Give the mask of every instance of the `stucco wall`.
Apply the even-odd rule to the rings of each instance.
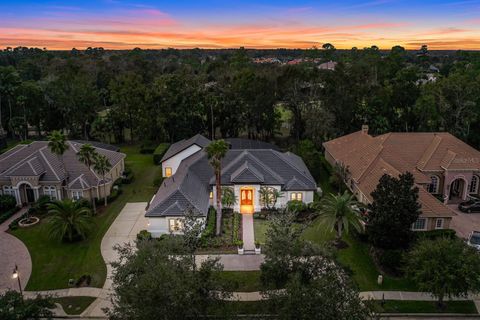
[[[201,150],[200,146],[194,145],[193,145],[191,146],[172,157],[162,162],[162,176],[166,177],[165,176],[165,168],[169,167],[172,168],[172,176],[176,172],[182,160]]]
[[[170,234],[169,229],[169,219],[183,219],[183,217],[179,216],[170,216],[168,217],[153,217],[147,218],[148,222],[147,225],[148,225],[147,230],[151,233],[153,237],[159,237],[164,234]],[[205,218],[198,218],[203,222],[201,223],[205,224]],[[180,234],[184,233],[180,231],[179,232],[175,232],[172,234]]]

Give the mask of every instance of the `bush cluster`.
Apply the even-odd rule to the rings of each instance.
[[[0,195],[0,214],[10,210],[16,207],[16,198],[10,195]]]
[[[122,183],[125,184],[129,184],[133,182],[134,178],[134,174],[131,168],[127,166],[126,165],[123,174]]]
[[[241,237],[239,234],[241,221],[241,217],[240,213],[236,212],[234,212],[233,217],[233,225],[232,240],[234,245],[240,245],[241,241],[242,243]]]
[[[153,160],[156,165],[160,164],[162,158],[165,153],[168,149],[170,145],[169,143],[160,143],[156,148],[153,153]]]

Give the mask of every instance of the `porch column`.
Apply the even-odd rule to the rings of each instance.
[[[41,187],[35,187],[33,188],[34,192],[34,199],[36,202],[39,198],[39,188]]]
[[[20,193],[18,187],[13,187],[13,189],[14,191],[17,204],[17,206],[22,206]]]

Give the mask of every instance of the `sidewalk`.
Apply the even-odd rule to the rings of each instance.
[[[255,250],[255,244],[253,215],[251,214],[242,214],[242,223],[243,239],[243,243],[245,251],[251,251]]]

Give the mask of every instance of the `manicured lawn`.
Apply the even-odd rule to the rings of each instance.
[[[225,271],[220,273],[220,278],[232,285],[231,289],[232,291],[243,292],[248,292],[261,291],[262,287],[260,279],[261,271]]]
[[[99,207],[98,214],[94,219],[96,227],[87,240],[74,243],[61,243],[50,239],[46,230],[46,224],[43,220],[39,225],[25,229],[17,229],[11,233],[17,237],[25,243],[29,250],[32,260],[33,268],[31,277],[27,285],[27,290],[43,290],[67,288],[69,279],[77,279],[83,275],[89,275],[93,278],[90,286],[97,287],[102,287],[106,277],[106,266],[100,253],[100,244],[104,234],[127,202],[149,201],[156,189],[153,185],[153,180],[161,173],[161,169],[153,164],[152,155],[148,154],[140,154],[137,146],[124,146],[121,151],[127,154],[126,162],[132,169],[135,175],[135,180],[130,184],[122,186],[123,192],[119,197],[106,208]]]
[[[84,296],[80,296],[78,297],[71,297],[53,298],[54,302],[61,304],[64,311],[69,315],[79,315],[97,298]]]
[[[478,313],[476,307],[473,301],[450,301],[446,303],[446,308],[439,310],[435,301],[409,301],[387,300],[384,306],[380,306],[380,304],[378,301],[379,311],[385,313],[453,313],[474,314]]]
[[[384,275],[384,281],[382,285],[377,285],[377,278],[380,273],[373,261],[369,253],[369,246],[355,238],[347,235],[343,238],[348,243],[348,248],[337,250],[337,256],[339,261],[352,275],[353,279],[361,291],[388,290],[417,291],[415,284],[405,278],[396,278]],[[314,222],[306,231],[305,229],[304,238],[315,243],[322,245],[329,241],[333,240],[335,236],[334,233],[319,226],[317,221]]]
[[[266,232],[268,228],[269,222],[268,220],[264,219],[254,219],[254,231],[255,241],[257,241],[264,245],[266,238]]]

